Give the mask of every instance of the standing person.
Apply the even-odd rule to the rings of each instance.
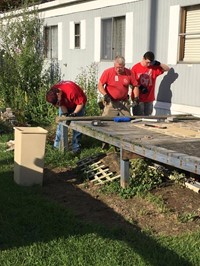
[[[141,115],[148,116],[152,114],[153,110],[153,102],[155,99],[155,89],[156,79],[157,77],[170,69],[167,65],[155,60],[155,57],[153,52],[149,51],[144,54],[144,55],[141,62],[138,63],[133,66],[131,70],[134,74],[138,82],[139,88],[139,105],[133,107],[133,111],[134,115]],[[134,102],[135,97],[132,93],[131,98]]]
[[[48,92],[47,91],[46,98],[47,102],[48,102],[59,108],[59,114],[62,114],[68,116],[74,117],[79,116],[83,116],[85,112],[85,106],[87,99],[86,95],[85,94],[81,88],[75,83],[71,81],[60,81],[62,82],[56,84],[52,86]],[[73,129],[72,144],[72,150],[75,154],[76,153],[80,152],[80,147],[81,133],[74,130]],[[56,135],[54,143],[54,147],[57,148],[59,147],[59,143],[61,138],[61,127],[59,124],[57,127]]]
[[[109,68],[105,70],[101,76],[98,84],[98,88],[99,92],[103,95],[104,99],[104,108],[102,116],[130,116],[129,98],[128,94],[130,84],[133,88],[132,91],[135,98],[136,105],[138,101],[139,91],[137,86],[137,82],[135,76],[129,69],[125,68],[125,61],[124,57],[120,56],[116,56],[114,62],[114,67]]]

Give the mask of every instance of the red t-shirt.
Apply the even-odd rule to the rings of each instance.
[[[159,66],[152,66],[146,67],[141,65],[141,63],[138,63],[132,67],[131,71],[134,73],[140,87],[140,85],[142,85],[148,89],[148,93],[145,94],[139,93],[139,98],[140,102],[151,102],[155,100],[155,84],[157,76],[158,76],[164,73],[163,69]],[[131,98],[134,99],[134,96],[132,92]]]
[[[85,94],[81,88],[78,85],[71,81],[60,81],[62,82],[56,84],[51,88],[58,88],[63,92],[61,101],[61,105],[66,106],[68,110],[73,110],[75,109],[77,105],[83,104],[85,105],[87,98]]]
[[[137,82],[134,75],[129,69],[125,68],[124,70],[124,74],[122,74],[118,75],[116,72],[114,67],[111,68],[107,69],[103,72],[103,73],[100,78],[100,82],[104,85],[105,85],[105,89],[107,93],[111,96],[113,100],[126,100],[128,99],[128,95],[129,85],[136,86],[137,86]]]

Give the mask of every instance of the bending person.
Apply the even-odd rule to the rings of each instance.
[[[60,114],[73,117],[78,116],[84,116],[85,110],[85,105],[87,101],[87,98],[82,88],[75,83],[71,81],[60,81],[62,82],[56,84],[52,86],[48,92],[47,91],[46,98],[47,102],[48,102],[59,108],[59,110]],[[80,132],[73,130],[72,143],[72,150],[75,154],[76,153],[80,152],[80,148],[81,144],[80,143],[82,134]],[[57,126],[55,141],[54,142],[54,147],[58,149],[61,138],[61,125]]]

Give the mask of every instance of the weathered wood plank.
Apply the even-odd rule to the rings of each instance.
[[[113,121],[115,117],[116,116],[80,116],[74,117],[66,116],[62,115],[64,116],[57,116],[56,119],[56,123],[67,121],[91,121],[95,120],[108,121]],[[200,120],[200,118],[198,117],[193,116],[190,114],[179,114],[175,115],[170,115],[144,116],[125,116],[128,117],[132,120],[136,119],[140,119],[145,118],[149,120],[151,119],[155,120],[156,119],[164,120],[168,118],[174,118],[174,117],[178,120]]]

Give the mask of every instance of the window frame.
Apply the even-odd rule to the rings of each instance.
[[[121,16],[106,18],[102,18],[101,21],[101,43],[100,56],[100,60],[105,61],[115,60],[114,59],[116,55],[121,55],[125,56],[125,52],[126,32],[126,16],[124,15],[125,16]],[[116,28],[118,27],[122,27],[124,32],[120,32],[121,36],[117,35],[120,31]],[[121,48],[117,45],[117,39],[120,38]],[[120,21],[121,19],[121,22],[118,26],[116,22]],[[116,49],[120,49],[120,52],[115,51]],[[106,59],[106,51],[108,56]],[[106,26],[106,21],[107,22],[107,29]],[[106,41],[109,40],[109,43]],[[107,33],[106,37],[105,33]],[[110,28],[108,28],[109,25]],[[110,40],[109,38],[110,35]]]
[[[79,22],[76,23],[75,21],[74,26],[74,48],[76,49],[80,49],[81,47],[81,23]]]
[[[189,57],[188,52],[188,50],[191,54],[196,52],[195,48],[191,47],[195,44],[191,44],[190,41],[196,39],[197,39],[195,45],[198,45],[198,39],[200,43],[200,31],[198,32],[193,32],[195,30],[195,26],[192,27],[191,25],[192,19],[188,20],[187,16],[189,11],[195,11],[199,10],[200,13],[200,4],[196,5],[192,5],[184,7],[181,8],[180,26],[179,35],[179,56],[178,54],[179,62],[182,63],[200,63],[200,51],[199,54],[197,57],[197,60],[194,60],[193,56]],[[192,32],[188,32],[187,31],[188,24],[192,30]]]
[[[44,55],[45,59],[52,60],[58,60],[58,25],[53,25],[49,26],[45,26],[44,29]],[[57,37],[57,39],[55,42],[55,37]],[[54,35],[55,33],[55,36]]]

